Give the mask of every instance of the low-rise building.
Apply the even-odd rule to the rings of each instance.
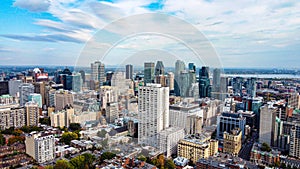
[[[250,161],[256,163],[256,164],[265,165],[272,165],[276,163],[276,162],[280,162],[280,156],[281,152],[276,150],[271,149],[271,151],[264,151],[261,149],[262,145],[263,144],[255,143],[254,144],[251,151]]]
[[[211,137],[203,134],[196,134],[194,135],[189,135],[187,136],[183,139],[179,141],[178,146],[178,156],[180,156],[189,159],[191,162],[196,163],[197,160],[201,158],[207,158],[216,154],[217,153],[218,141],[216,140],[212,140]]]
[[[242,133],[240,129],[238,128],[231,130],[229,133],[225,131],[224,134],[223,139],[224,137],[223,148],[223,152],[231,154],[236,155],[238,154],[241,148],[242,144]]]
[[[173,161],[175,165],[180,167],[184,167],[188,165],[189,161],[187,158],[182,157],[178,157],[173,160]]]
[[[257,167],[255,164],[248,161],[246,161],[240,158],[229,154],[219,153],[218,155],[214,156],[210,156],[210,157],[206,159],[202,158],[197,161],[196,165],[196,169],[243,169],[245,168],[258,169],[258,165]]]

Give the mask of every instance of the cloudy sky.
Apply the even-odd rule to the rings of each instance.
[[[300,1],[278,0],[279,1],[267,0],[262,1],[256,0],[231,1],[225,0],[161,0],[155,1],[145,0],[38,0],[2,0],[0,10],[0,65],[22,65],[26,64],[51,65],[75,65],[79,64],[86,65],[93,60],[102,59],[104,63],[112,65],[130,62],[144,61],[161,59],[172,65],[176,59],[182,59],[188,62],[197,62],[194,58],[200,58],[203,64],[210,65],[218,61],[224,67],[300,68]]]

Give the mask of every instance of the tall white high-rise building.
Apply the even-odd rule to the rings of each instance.
[[[265,105],[260,108],[260,119],[259,138],[259,142],[262,143],[266,143],[270,145],[271,146],[275,146],[274,143],[274,142],[276,138],[275,126],[276,120],[276,114],[277,108],[272,105],[268,105]]]
[[[34,93],[34,85],[33,85],[29,83],[23,83],[25,84],[21,84],[19,87],[20,97],[20,106],[24,106],[26,102],[30,101],[28,99],[28,97],[29,95]]]
[[[54,160],[55,156],[55,137],[46,133],[32,133],[28,135],[27,134],[25,141],[26,149],[26,153],[32,157],[39,163],[43,163],[45,162]]]
[[[158,133],[163,130],[169,127],[169,87],[161,87],[161,84],[153,84],[149,83],[145,86],[140,86],[138,92],[139,93],[138,100],[138,113],[139,117],[138,132],[138,144],[144,144],[156,147],[158,146]]]
[[[103,86],[103,82],[104,83],[106,78],[105,77],[105,65],[99,61],[95,61],[97,62],[91,63],[91,79],[99,82],[99,86]]]

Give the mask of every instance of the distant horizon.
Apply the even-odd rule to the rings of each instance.
[[[10,64],[12,65],[0,65],[0,69],[2,67],[33,67],[37,68],[50,67],[64,67],[69,68],[67,67],[78,68],[90,68],[90,66],[85,66],[67,65],[54,65],[38,64],[40,65],[34,64],[19,65],[15,64],[16,65]],[[299,68],[290,68],[292,67],[286,68],[278,68],[260,67],[225,67],[219,69],[233,69],[248,70],[252,70],[250,69],[257,70],[300,70],[300,66]],[[121,68],[117,66],[119,65],[105,65],[105,68]],[[132,67],[143,68],[143,66],[138,65],[130,64],[134,66]],[[165,66],[165,68],[171,68],[175,68],[175,64],[173,67],[171,66]],[[200,68],[203,66],[197,66],[196,64],[196,68]],[[210,67],[208,68],[215,69],[215,67],[211,67],[207,66]],[[121,65],[124,67],[121,67],[125,69],[125,66],[125,65]],[[186,69],[188,67],[187,63],[186,65]]]

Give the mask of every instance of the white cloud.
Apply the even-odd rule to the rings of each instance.
[[[16,0],[13,4],[13,6],[21,8],[26,9],[33,12],[42,12],[47,11],[50,5],[50,0]]]
[[[164,0],[160,12],[173,15],[195,25],[208,39],[212,41],[218,52],[223,57],[227,57],[231,54],[236,55],[243,54],[257,50],[262,53],[271,53],[276,48],[285,48],[299,43],[300,7],[300,2],[291,0],[289,1],[284,0],[276,1],[271,0],[259,1],[230,1],[226,0],[216,1],[194,0]],[[146,6],[153,2],[149,0],[126,0],[111,2],[92,0],[85,1],[71,0],[16,0],[14,6],[26,9],[35,12],[45,11],[56,17],[58,21],[43,19],[36,20],[35,24],[44,27],[43,32],[37,33],[39,38],[46,35],[52,39],[57,37],[59,41],[69,41],[73,39],[77,42],[85,42],[91,38],[97,31],[112,22],[124,17],[151,12]],[[144,30],[158,30],[166,24],[175,24],[167,21],[160,20],[160,18],[141,18],[128,23],[123,23],[108,29],[117,36],[122,36],[129,32],[121,29],[133,29],[132,33]],[[142,47],[142,43],[135,43],[128,41],[127,44],[121,44],[118,48],[128,49],[141,47],[140,49],[161,47],[163,49],[171,49],[175,48],[173,40],[169,41],[160,39],[151,39],[147,45]],[[180,24],[173,27],[163,28],[162,32],[172,32],[176,31],[178,36],[181,35],[195,44],[200,42],[194,42],[194,32],[185,32],[186,28]],[[24,39],[31,39],[33,38],[20,37]],[[61,35],[67,38],[60,38],[59,35]],[[99,42],[99,44],[104,44],[107,42]],[[231,50],[233,46],[235,50]]]

